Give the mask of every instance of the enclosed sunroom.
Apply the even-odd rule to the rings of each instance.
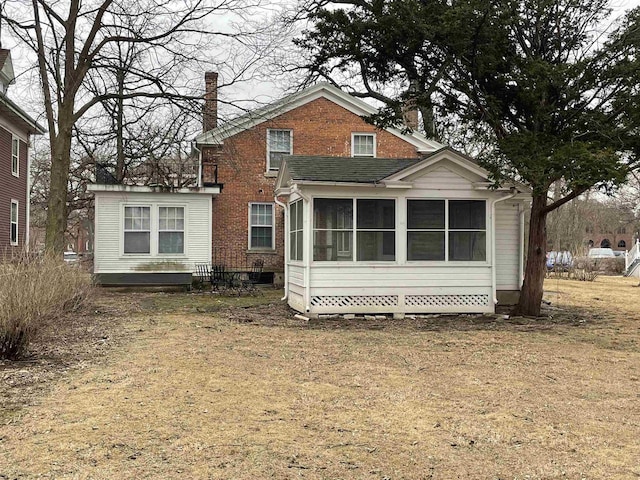
[[[285,288],[289,306],[310,316],[340,313],[369,314],[393,314],[398,317],[414,313],[475,313],[494,312],[497,303],[512,303],[518,299],[523,273],[524,217],[531,196],[523,187],[510,185],[495,189],[488,180],[488,173],[472,160],[446,147],[420,159],[355,158],[286,156],[276,184],[276,194],[286,206]]]

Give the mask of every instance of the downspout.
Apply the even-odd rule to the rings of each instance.
[[[491,231],[492,237],[492,287],[494,307],[498,303],[497,296],[497,287],[496,264],[496,222],[495,215],[496,211],[495,206],[497,203],[505,201],[510,199],[514,197],[518,192],[513,187],[512,189],[513,193],[504,197],[497,199],[492,202],[492,219],[491,217],[492,229]]]
[[[518,286],[520,290],[522,289],[524,272],[524,251],[525,247],[524,243],[525,233],[525,217],[526,209],[524,208],[524,204],[519,204],[520,211],[519,214],[519,222],[520,232],[519,241],[520,245],[519,252],[519,259]]]
[[[310,277],[311,259],[313,248],[310,248],[304,260],[304,277],[305,291],[304,298],[305,312],[310,312]],[[311,209],[311,202],[309,198],[301,192],[296,184],[294,184],[292,191],[298,194]],[[308,242],[310,242],[313,237],[313,227],[309,231],[309,238]],[[312,222],[312,215],[310,214],[307,221]]]
[[[203,179],[202,174],[203,176],[202,155],[202,151],[197,147],[197,143],[196,142],[192,142],[192,148],[198,152],[198,175],[197,186],[202,188],[203,184]]]
[[[284,252],[284,295],[281,299],[282,302],[288,299],[288,274],[289,252],[289,234],[288,230],[289,226],[288,218],[289,214],[289,210],[287,205],[279,200],[278,199],[277,195],[274,196],[274,201],[277,205],[281,206],[284,210]]]

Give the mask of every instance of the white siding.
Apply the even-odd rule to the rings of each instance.
[[[494,311],[493,257],[492,207],[494,200],[503,199],[508,192],[492,190],[478,186],[487,179],[446,159],[402,179],[412,188],[402,188],[402,184],[395,184],[393,188],[386,188],[382,185],[357,187],[349,186],[319,186],[305,185],[302,193],[309,199],[328,197],[365,198],[393,198],[396,203],[396,239],[395,262],[309,262],[308,278],[304,267],[288,265],[289,304],[294,308],[312,315],[327,313],[477,313]],[[407,199],[477,199],[486,201],[486,260],[460,262],[454,261],[411,262],[407,260],[406,242],[407,218],[406,211]],[[496,203],[496,290],[518,290],[519,233],[519,204],[522,202],[521,198]],[[311,230],[312,226],[310,220],[305,226],[305,260],[313,250]],[[312,218],[311,211],[306,209],[307,219]]]
[[[518,281],[520,254],[520,236],[518,203],[511,202],[507,201],[496,204],[496,276],[497,290],[519,290],[520,286]]]
[[[95,236],[94,273],[174,272],[195,271],[195,263],[207,263],[211,261],[211,195],[203,194],[169,193],[95,192]],[[151,236],[157,238],[157,224],[153,216],[159,206],[185,206],[185,254],[164,255],[123,255],[123,221],[122,214],[124,205],[149,205],[152,209],[152,221]]]
[[[447,167],[440,165],[423,175],[415,179],[414,182],[415,188],[434,190],[470,190],[472,186],[472,182],[454,171],[455,167]]]

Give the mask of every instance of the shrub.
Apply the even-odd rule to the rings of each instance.
[[[61,258],[49,256],[36,257],[23,254],[18,257],[5,258],[4,263],[0,263],[0,358],[14,359],[24,355],[30,342],[44,322],[57,319],[70,312],[75,311],[85,304],[92,290],[92,282],[89,274],[82,269],[65,264]]]

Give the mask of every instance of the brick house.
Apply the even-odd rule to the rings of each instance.
[[[29,241],[29,139],[31,134],[42,134],[46,131],[17,105],[7,97],[8,86],[14,82],[14,75],[10,52],[6,49],[0,49],[0,233],[0,256],[28,245]]]
[[[347,157],[363,156],[387,158],[419,158],[443,146],[418,133],[404,134],[396,128],[379,129],[365,122],[362,117],[374,113],[375,109],[364,102],[347,94],[327,83],[320,83],[221,125],[217,125],[217,73],[207,73],[205,77],[206,91],[205,95],[204,132],[196,138],[197,149],[201,152],[204,182],[223,185],[223,190],[212,202],[212,250],[214,263],[217,255],[233,259],[242,258],[247,265],[258,259],[264,260],[265,272],[274,272],[276,283],[282,283],[280,274],[284,271],[283,210],[274,200],[274,185],[282,159],[286,155]]]

